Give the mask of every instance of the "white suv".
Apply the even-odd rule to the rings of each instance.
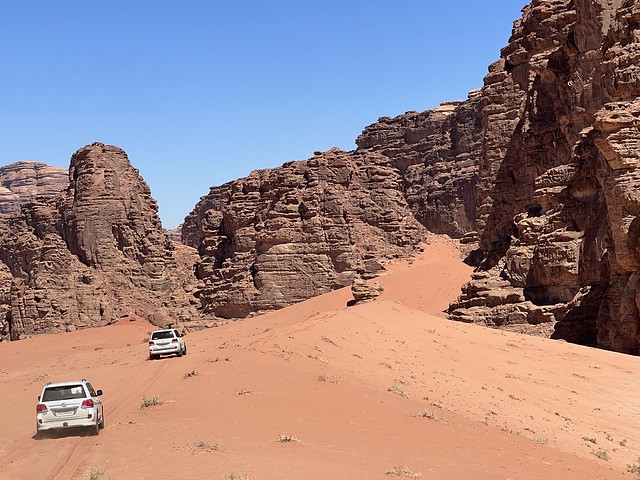
[[[148,345],[149,349],[149,356],[152,360],[160,357],[160,355],[175,354],[178,356],[186,355],[187,351],[187,347],[182,334],[177,329],[165,329],[152,332]]]
[[[38,403],[36,409],[36,435],[40,437],[44,431],[81,427],[89,428],[92,433],[98,435],[100,429],[104,427],[104,415],[102,402],[98,397],[103,394],[102,390],[95,390],[85,378],[78,381],[55,383],[49,383],[44,386],[42,393],[38,398]]]

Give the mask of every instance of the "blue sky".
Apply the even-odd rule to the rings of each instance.
[[[402,0],[244,1],[192,0],[28,1],[3,2],[0,30],[3,54],[0,81],[0,166],[20,160],[34,160],[67,168],[72,154],[80,147],[96,141],[123,147],[150,187],[165,227],[174,229],[211,187],[249,174],[252,170],[275,167],[291,160],[302,160],[335,146],[351,151],[361,130],[382,116],[395,116],[410,110],[427,110],[446,100],[464,99],[470,89],[480,88],[489,64],[499,58],[499,50],[507,44],[514,20],[520,17],[525,0],[461,0],[455,1]]]

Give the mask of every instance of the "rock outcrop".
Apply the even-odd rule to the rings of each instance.
[[[22,205],[20,213],[7,220],[0,239],[0,332],[4,338],[16,339],[32,334],[106,325],[130,313],[147,318],[158,325],[188,323],[196,316],[195,299],[186,291],[194,289],[180,278],[173,245],[166,236],[157,215],[157,206],[146,184],[129,162],[125,153],[116,147],[95,143],[77,151],[72,157],[68,177],[71,181],[67,189],[52,201],[41,200]]]
[[[364,280],[360,278],[356,278],[352,283],[351,287],[351,291],[354,298],[352,304],[364,303],[375,300],[379,296],[381,292],[382,288],[379,282],[375,282],[372,286],[364,281]]]
[[[524,9],[524,17],[515,24],[513,35],[499,62],[493,65],[482,90],[484,135],[478,182],[478,223],[482,262],[472,281],[464,289],[462,297],[450,308],[453,319],[499,325],[521,322],[558,321],[554,337],[634,354],[640,353],[639,281],[640,267],[638,216],[640,212],[638,161],[640,144],[640,8],[636,1],[608,0],[560,1],[534,1]]]
[[[355,154],[334,149],[317,155],[308,161],[290,162],[280,168],[253,172],[249,177],[215,188],[205,197],[185,224],[185,232],[195,231],[192,225],[198,225],[201,238],[199,249],[202,260],[197,273],[205,285],[200,295],[204,311],[226,318],[241,318],[251,314],[276,309],[350,284],[357,275],[370,278],[380,273],[386,260],[408,255],[415,249],[425,230],[410,214],[401,189],[402,178],[386,157],[377,153]]]
[[[150,192],[119,148],[95,144],[77,152],[72,161],[69,188],[54,202],[27,195],[31,203],[6,222],[0,250],[0,335],[13,337],[38,331],[103,324],[132,309],[161,324],[176,319],[189,322],[197,305],[205,315],[235,319],[275,309],[381,274],[388,260],[413,255],[428,231],[455,237],[470,250],[467,260],[478,268],[449,312],[452,319],[508,328],[522,323],[542,332],[555,323],[554,337],[629,353],[640,354],[640,16],[640,7],[634,0],[533,0],[524,11],[498,61],[490,66],[482,90],[471,92],[467,100],[445,103],[432,110],[382,118],[357,137],[357,150],[317,152],[312,159],[287,163],[211,189],[181,225],[181,242],[198,250],[195,278],[189,277],[193,250],[175,250],[161,227]]]
[[[630,353],[640,353],[640,272],[638,174],[640,131],[640,7],[632,0],[534,0],[524,10],[500,59],[490,66],[482,89],[462,102],[450,102],[428,112],[409,112],[393,119],[384,117],[364,130],[354,152],[327,152],[305,162],[294,162],[211,190],[184,223],[182,241],[198,247],[202,258],[198,272],[205,285],[201,298],[206,310],[234,318],[288,304],[346,284],[358,275],[373,276],[381,269],[384,257],[409,254],[421,238],[420,229],[446,234],[478,247],[467,259],[478,267],[459,300],[450,307],[450,318],[495,326],[556,324],[555,337]]]
[[[55,197],[69,185],[68,171],[62,168],[50,166],[41,162],[21,161],[0,167],[0,217],[5,217],[20,211],[20,205],[38,199],[47,199]]]

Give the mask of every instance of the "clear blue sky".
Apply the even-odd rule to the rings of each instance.
[[[94,141],[121,146],[152,189],[165,227],[174,229],[211,187],[249,174],[252,170],[279,166],[287,161],[304,159],[335,146],[351,151],[362,129],[382,116],[394,116],[410,110],[426,110],[446,100],[464,99],[470,89],[480,88],[489,64],[499,58],[499,50],[507,44],[514,20],[520,17],[525,0],[400,0],[295,0],[257,1],[182,0],[36,1],[3,1],[0,30],[2,58],[0,125],[0,166],[20,160],[35,160],[67,168],[72,154],[79,148]]]

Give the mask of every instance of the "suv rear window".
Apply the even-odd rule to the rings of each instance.
[[[152,340],[165,339],[174,338],[174,334],[173,331],[162,331],[158,332],[154,332],[152,335]]]
[[[78,399],[85,398],[85,394],[82,384],[76,385],[58,386],[46,388],[42,396],[41,401],[45,402],[63,400],[74,399]]]

